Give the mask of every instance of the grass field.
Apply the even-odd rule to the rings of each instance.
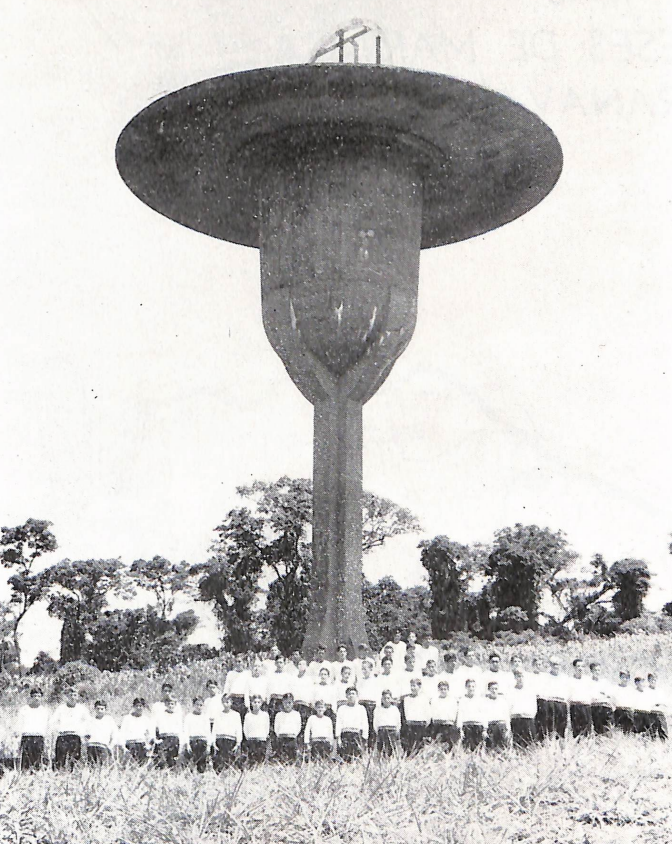
[[[289,768],[271,764],[251,771],[200,775],[189,770],[164,771],[116,764],[101,770],[79,769],[70,774],[43,771],[29,776],[8,770],[0,781],[0,842],[55,844],[183,844],[199,842],[247,842],[297,844],[308,842],[459,844],[504,844],[511,841],[547,844],[668,844],[672,841],[672,744],[619,735],[544,744],[525,752],[512,750],[496,754],[469,754],[459,750],[449,755],[430,745],[416,758],[384,760],[368,758],[353,764],[324,763]],[[669,688],[670,634],[639,635],[585,640],[566,645],[547,639],[517,648],[497,647],[505,660],[514,650],[522,652],[528,665],[532,655],[559,655],[566,666],[576,656],[603,661],[606,676],[614,677],[622,665],[634,672],[658,670],[662,688]],[[221,661],[177,667],[165,673],[128,671],[98,675],[83,688],[89,700],[106,696],[113,716],[120,718],[136,694],[156,700],[162,680],[170,679],[183,704],[203,689],[208,676],[222,677]],[[22,695],[9,688],[2,699],[2,716],[6,721]]]
[[[0,783],[0,842],[56,844],[151,844],[213,842],[257,842],[267,844],[297,844],[305,842],[487,844],[514,842],[550,844],[668,844],[672,838],[672,750],[670,745],[637,737],[617,737],[548,743],[525,753],[510,751],[495,755],[468,754],[458,751],[449,756],[430,745],[415,759],[365,760],[353,764],[315,763],[298,768],[270,765],[250,771],[199,775],[186,770],[166,771],[119,766],[95,770],[79,769],[70,774],[43,772],[31,775],[8,772]]]

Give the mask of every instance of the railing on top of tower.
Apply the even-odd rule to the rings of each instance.
[[[382,61],[382,48],[383,34],[380,28],[375,24],[358,19],[353,19],[347,24],[338,28],[323,40],[318,48],[311,57],[310,63],[315,63],[320,59],[338,51],[338,63],[346,63],[346,47],[353,47],[352,63],[357,64],[361,63],[381,65]],[[375,42],[375,60],[366,61],[361,59],[360,47],[372,47]]]

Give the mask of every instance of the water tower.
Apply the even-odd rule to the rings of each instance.
[[[310,655],[320,641],[333,653],[338,642],[346,642],[351,652],[366,638],[361,597],[362,485],[362,407],[380,388],[411,339],[416,319],[420,250],[457,242],[502,226],[530,210],[552,189],[562,169],[562,151],[551,129],[529,110],[500,94],[456,78],[383,65],[382,36],[375,26],[354,20],[321,46],[313,58],[334,62],[263,68],[204,80],[154,101],[127,124],[117,141],[116,158],[120,174],[134,194],[153,209],[183,225],[214,237],[260,250],[262,318],[267,336],[298,389],[314,406],[313,473],[313,567],[312,606],[303,650]],[[361,59],[367,38],[374,57],[371,64],[346,59]],[[226,295],[235,303],[235,290],[218,290],[213,278],[213,295]],[[446,276],[450,277],[450,255],[446,252]]]

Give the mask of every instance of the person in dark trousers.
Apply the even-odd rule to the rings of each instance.
[[[212,723],[209,712],[204,712],[205,700],[200,696],[195,696],[192,701],[192,711],[185,716],[184,723],[184,743],[186,759],[200,773],[205,772],[207,765],[212,744]],[[213,707],[213,719],[216,712]]]
[[[22,771],[36,770],[42,767],[47,761],[47,737],[49,733],[49,709],[43,705],[43,693],[41,688],[35,687],[30,690],[27,704],[22,705],[18,711],[14,725],[14,730],[19,739],[19,764]]]
[[[73,766],[81,760],[83,741],[88,737],[90,717],[88,710],[79,700],[78,690],[74,686],[70,686],[65,689],[64,695],[65,701],[56,708],[50,722],[50,730],[56,738],[55,745],[53,766],[55,770],[72,770]]]
[[[219,774],[226,768],[233,766],[242,742],[242,721],[239,712],[233,709],[231,695],[224,693],[221,698],[221,705],[219,710],[215,712],[212,728],[213,742],[213,768]]]
[[[573,675],[569,682],[569,704],[572,733],[575,738],[589,736],[593,731],[591,707],[592,703],[592,690],[589,684],[590,680],[586,679],[584,675],[585,664],[583,659],[577,657],[573,662]]]

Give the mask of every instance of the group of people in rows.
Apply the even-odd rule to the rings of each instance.
[[[108,713],[105,700],[95,701],[92,713],[81,701],[76,687],[66,687],[63,701],[51,712],[43,703],[42,690],[33,687],[7,732],[20,767],[27,771],[51,762],[55,768],[68,768],[81,759],[100,764],[116,755],[127,755],[141,763],[152,758],[159,767],[173,767],[184,760],[203,772],[211,762],[216,772],[235,764],[256,764],[272,758],[285,763],[305,758],[340,758],[347,761],[361,755],[365,747],[385,755],[414,752],[430,739],[450,750],[459,744],[468,749],[525,746],[545,738],[603,734],[613,729],[667,739],[666,709],[654,672],[633,677],[623,668],[616,683],[604,679],[600,662],[575,659],[568,674],[562,672],[559,658],[550,657],[547,671],[535,659],[526,671],[522,657],[515,653],[505,667],[498,652],[489,653],[487,668],[479,665],[476,650],[467,647],[460,658],[447,647],[441,652],[433,645],[421,646],[411,633],[407,644],[397,634],[375,658],[363,644],[356,659],[349,659],[346,645],[339,646],[336,661],[328,661],[321,645],[310,664],[297,653],[288,661],[275,648],[270,660],[253,660],[249,666],[241,655],[236,657],[221,689],[216,679],[207,680],[205,695],[194,697],[186,714],[168,682],[162,686],[162,697],[149,708],[144,698],[136,698],[119,725]]]

